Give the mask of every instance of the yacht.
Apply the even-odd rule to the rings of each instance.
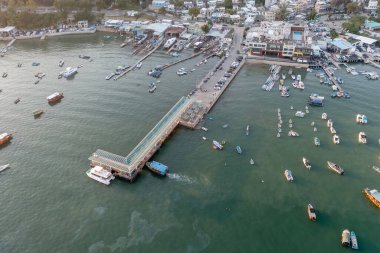
[[[303,160],[302,158],[304,166],[309,170],[311,169],[311,164],[309,160],[304,157],[303,156]]]
[[[242,150],[240,146],[236,146],[236,150],[238,154],[242,154]]]
[[[336,164],[330,161],[327,161],[327,165],[329,169],[335,172],[340,175],[343,175],[344,173],[344,172],[343,168],[342,168]]]
[[[147,162],[146,165],[149,169],[150,170],[155,173],[162,176],[166,176],[166,175],[168,171],[168,166],[165,165],[155,161],[151,161],[153,162]]]
[[[221,145],[218,141],[214,140],[213,141],[213,148],[216,149],[222,150],[223,148],[222,143]]]
[[[112,173],[100,166],[96,166],[86,171],[87,176],[97,181],[106,185],[109,185],[111,180],[115,179],[115,178]]]
[[[332,134],[336,134],[336,131],[334,127],[332,126],[330,127],[330,131]]]
[[[340,144],[340,139],[338,135],[334,134],[333,139],[333,143],[336,144]]]
[[[5,133],[1,133],[3,134],[0,134],[0,145],[6,144],[8,142],[12,139],[12,134]]]
[[[379,208],[380,208],[380,192],[377,191],[379,190],[374,189],[370,190],[369,188],[365,188],[363,191],[364,195],[376,206]]]
[[[320,142],[319,138],[315,137],[314,138],[314,142],[315,146],[320,146]]]
[[[73,76],[77,73],[78,69],[76,68],[75,68],[70,67],[66,68],[66,72],[65,70],[62,75],[64,76],[62,77],[68,78]]]
[[[174,37],[169,39],[165,42],[164,47],[164,49],[168,49],[172,46],[173,46],[177,39]]]
[[[297,111],[295,114],[295,116],[300,117],[302,117],[302,119],[305,115],[305,113],[301,111]]]
[[[358,244],[357,238],[355,232],[353,231],[351,231],[350,236],[351,241],[351,245],[352,249],[358,250],[359,249]]]
[[[358,135],[358,139],[359,143],[366,144],[367,142],[366,136],[365,132],[360,132]]]
[[[63,93],[61,92],[56,92],[52,94],[46,98],[48,101],[48,103],[55,103],[60,101],[63,97]]]
[[[11,165],[8,164],[0,166],[0,172],[1,172],[9,168],[9,166]]]
[[[308,204],[308,208],[307,206],[309,220],[314,221],[316,221],[316,212],[312,205],[310,204]]]
[[[350,246],[351,242],[350,231],[348,229],[344,229],[346,230],[343,230],[342,235],[342,239],[341,241],[343,246],[348,247]]]
[[[325,120],[327,119],[327,113],[322,113],[322,114],[321,118]]]
[[[293,182],[294,179],[293,178],[291,170],[285,170],[284,173],[285,177],[288,182]]]

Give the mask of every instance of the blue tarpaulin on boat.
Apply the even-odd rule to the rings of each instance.
[[[160,163],[155,161],[152,161],[150,164],[151,167],[158,171],[162,174],[164,175],[164,173],[165,175],[168,169],[168,167],[163,164]]]

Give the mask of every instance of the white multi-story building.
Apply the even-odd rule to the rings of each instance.
[[[265,0],[265,8],[269,8],[277,3],[277,0]]]
[[[317,0],[317,2],[315,4],[315,9],[318,14],[323,14],[328,13],[331,9],[330,1],[328,0]]]
[[[364,8],[366,12],[376,12],[378,5],[378,1],[376,0],[369,0],[368,5]]]

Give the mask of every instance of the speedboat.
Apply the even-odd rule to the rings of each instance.
[[[305,115],[305,113],[301,111],[297,111],[295,114],[295,116],[300,117],[302,117],[302,119]]]
[[[168,166],[165,165],[161,163],[154,161],[150,162],[147,162],[146,165],[149,169],[150,170],[155,173],[159,175],[164,176],[167,174],[168,170]]]
[[[320,146],[320,142],[319,138],[315,137],[314,138],[314,142],[315,146]]]
[[[288,182],[293,182],[294,179],[293,178],[291,170],[285,170],[284,173],[285,177]]]
[[[77,73],[78,69],[78,68],[77,68],[70,67],[66,68],[66,72],[65,70],[62,75],[64,76],[62,77],[68,78],[75,75]]]
[[[311,169],[311,165],[309,160],[304,157],[303,156],[303,160],[302,158],[304,166],[308,169],[310,170]]]
[[[86,171],[87,176],[97,181],[106,185],[109,185],[111,180],[115,179],[115,178],[112,173],[100,166],[96,166]]]
[[[18,104],[20,102],[20,98],[17,98],[14,102],[14,104]]]
[[[1,172],[9,168],[9,166],[11,165],[8,164],[0,166],[0,172]]]
[[[351,242],[350,231],[348,229],[344,229],[346,230],[343,230],[342,235],[342,239],[341,241],[343,246],[348,247],[350,246]]]
[[[206,132],[209,130],[205,127],[201,127],[202,130]]]
[[[330,161],[327,161],[327,165],[329,169],[335,172],[340,175],[343,175],[344,173],[343,167],[342,169],[339,165],[338,165]]]
[[[358,139],[359,143],[366,144],[367,142],[366,136],[365,132],[360,132],[358,135]]]
[[[309,220],[314,221],[316,221],[316,214],[315,210],[311,204],[308,204],[308,208],[307,206]]]
[[[238,154],[242,154],[242,150],[240,146],[236,146],[236,150]]]
[[[334,134],[333,139],[333,143],[336,144],[340,144],[340,139],[338,135]]]
[[[350,236],[351,241],[351,245],[352,249],[356,249],[355,250],[359,249],[356,235],[354,231],[351,231]]]
[[[327,119],[327,113],[322,113],[322,114],[321,118],[325,120]]]
[[[222,150],[223,148],[222,143],[221,145],[218,141],[214,140],[213,141],[213,148],[216,149]]]
[[[336,131],[334,127],[332,126],[330,127],[330,131],[332,134],[336,134]]]

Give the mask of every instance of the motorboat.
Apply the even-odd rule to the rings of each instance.
[[[298,137],[299,135],[296,131],[292,130],[291,129],[288,133],[288,136],[293,137]]]
[[[105,80],[110,80],[114,75],[115,77],[115,73],[111,72],[113,73],[110,73],[107,77],[106,75]]]
[[[292,106],[290,106],[290,109],[293,110],[295,108]]]
[[[351,248],[357,250],[359,249],[358,244],[357,237],[354,231],[351,231],[350,235],[351,243]]]
[[[327,126],[328,127],[332,127],[333,126],[333,122],[332,119],[328,119],[327,124],[326,122]]]
[[[296,76],[292,74],[291,76],[292,80],[295,80],[296,78]]]
[[[142,66],[142,62],[139,62],[136,66],[137,69],[140,69]]]
[[[279,137],[280,139],[281,135],[278,131],[277,136],[278,139]]]
[[[329,169],[335,172],[340,175],[343,175],[344,173],[343,167],[342,169],[339,165],[338,165],[330,161],[327,161],[327,165]]]
[[[73,76],[78,72],[78,68],[69,67],[63,72],[62,76],[63,74],[63,77],[68,78]]]
[[[164,49],[168,49],[173,46],[177,39],[178,38],[172,37],[174,38],[171,38],[166,41],[164,45]]]
[[[206,132],[209,130],[205,127],[201,127],[202,130]]]
[[[374,189],[370,190],[369,188],[365,188],[363,191],[364,195],[377,207],[380,208],[380,192],[378,190]]]
[[[6,78],[8,75],[5,71],[2,76],[2,78]]]
[[[56,92],[50,95],[46,98],[49,104],[50,103],[55,103],[60,101],[63,97],[63,93],[61,92]]]
[[[157,174],[162,176],[166,176],[166,175],[168,171],[168,166],[165,165],[156,161],[151,161],[153,162],[147,162],[146,165],[148,168],[148,169]]]
[[[351,245],[351,241],[350,232],[348,229],[344,229],[346,230],[343,230],[342,235],[342,241],[341,239],[342,246],[349,247]]]
[[[289,119],[289,124],[292,124],[292,119]]]
[[[33,62],[32,65],[33,66],[39,66],[41,64],[37,62]]]
[[[33,112],[34,118],[38,118],[42,116],[41,115],[45,112],[42,110],[37,110]]]
[[[18,104],[20,102],[20,98],[17,98],[14,102],[14,104]]]
[[[222,150],[223,149],[223,145],[218,142],[219,141],[213,140],[213,148],[216,149]]]
[[[295,114],[295,116],[303,118],[305,115],[305,113],[301,111],[297,111]]]
[[[301,81],[301,75],[299,73],[296,78],[297,81]]]
[[[59,67],[63,67],[64,63],[64,61],[62,60],[60,60],[58,65]]]
[[[246,130],[246,135],[248,136],[249,135],[249,131],[250,127],[251,126],[247,125]]]
[[[304,166],[309,170],[311,169],[311,164],[309,160],[304,157],[303,156],[303,160],[302,158]]]
[[[331,125],[330,130],[331,134],[336,134],[336,131],[334,127],[332,126]]]
[[[156,90],[157,86],[153,83],[152,82],[149,86],[149,90],[148,88],[149,93],[152,93]]]
[[[356,123],[366,124],[368,121],[368,120],[367,116],[363,114],[364,115],[358,114],[356,116]]]
[[[291,124],[289,124],[289,128],[292,128],[293,125]]]
[[[5,133],[1,133],[3,134],[0,134],[0,145],[3,145],[10,141],[12,138],[13,137],[12,134]]]
[[[79,55],[78,57],[82,59],[89,59],[92,57],[85,55]]]
[[[242,154],[242,150],[240,146],[236,146],[236,150],[238,154]]]
[[[280,96],[283,97],[289,97],[290,95],[288,92],[283,90],[282,92],[281,90]]]
[[[100,166],[96,166],[86,171],[87,176],[97,181],[106,185],[109,185],[111,180],[115,179],[114,175],[112,173]]]
[[[317,132],[317,128],[315,126],[313,129],[314,132]]]
[[[327,113],[322,113],[322,114],[321,118],[325,120],[327,119]]]
[[[372,166],[372,169],[379,173],[380,173],[380,168],[376,166]]]
[[[340,139],[338,135],[334,134],[333,139],[333,143],[336,144],[340,144]]]
[[[298,87],[296,88],[303,90],[304,90],[305,87],[303,82],[301,81],[298,82]]]
[[[358,137],[358,139],[359,143],[366,144],[367,142],[367,140],[365,132],[359,132]]]
[[[316,212],[312,205],[310,204],[309,203],[307,208],[309,220],[314,221],[316,221]]]
[[[284,73],[281,74],[283,80],[286,79],[286,74]]]
[[[311,123],[311,126],[314,126],[315,124],[315,122],[313,120]]]
[[[256,163],[254,161],[252,157],[250,160],[250,164],[253,165]]]
[[[319,138],[315,137],[314,138],[314,142],[315,146],[320,146],[320,142]]]
[[[181,68],[175,73],[178,73],[176,74],[180,76],[187,75],[187,72],[185,68]]]
[[[293,182],[294,178],[293,178],[291,170],[285,170],[284,173],[285,177],[288,182]]]
[[[221,127],[223,128],[227,128],[229,125],[230,124],[225,124]]]
[[[10,164],[6,164],[1,166],[0,167],[0,172],[1,172],[9,168],[10,166]]]

